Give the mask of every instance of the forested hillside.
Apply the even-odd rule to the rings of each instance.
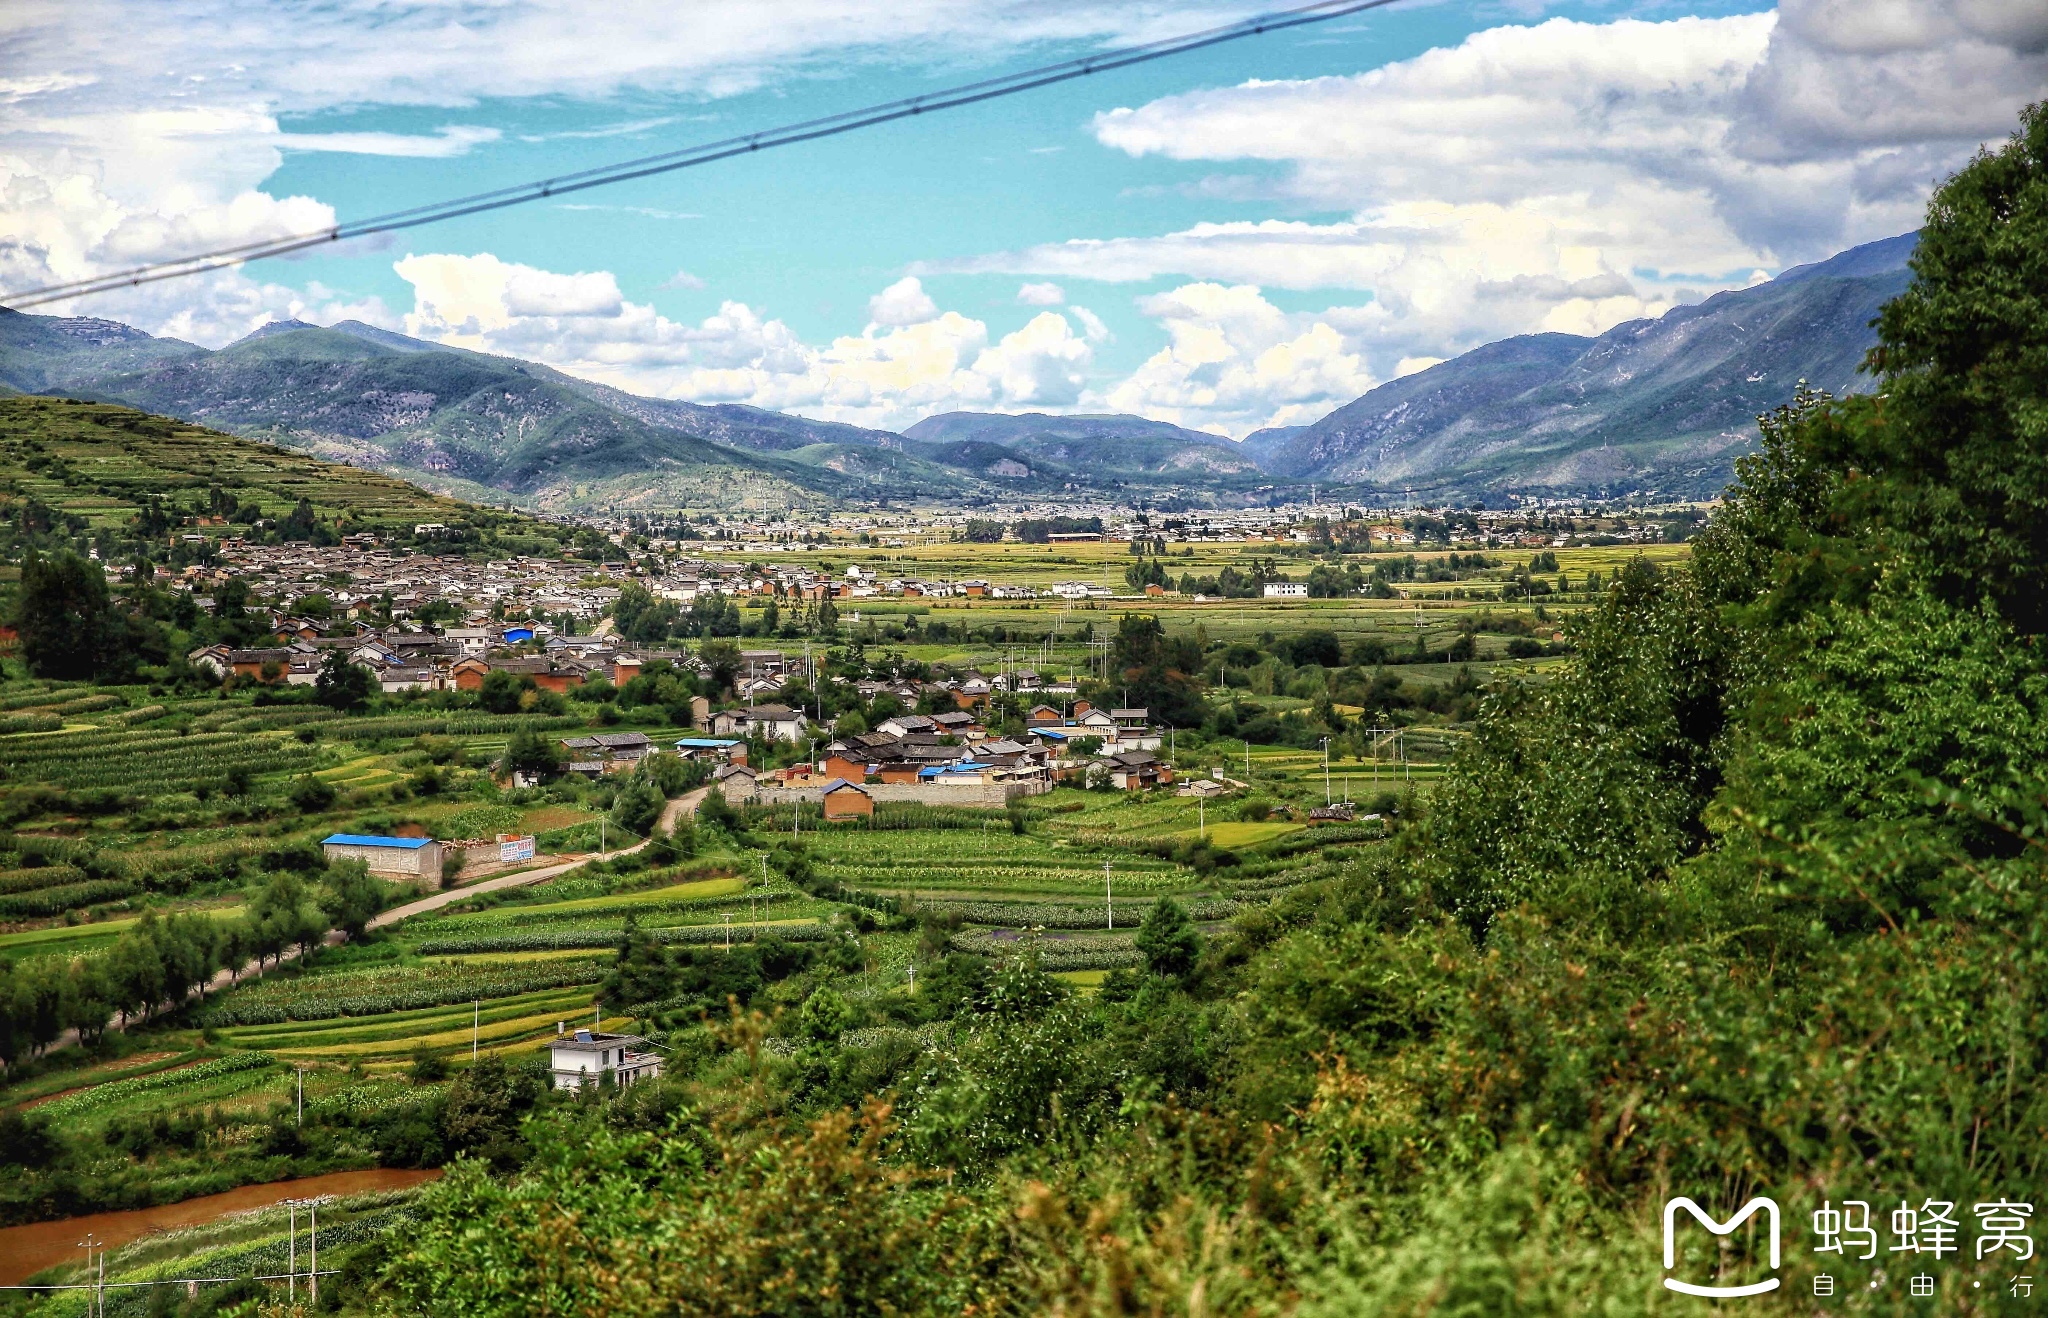
[[[2048,1116],[2040,1024],[2048,975],[2048,782],[2048,108],[2035,106],[2012,143],[1962,170],[1933,199],[1906,289],[1882,310],[1872,392],[1844,400],[1804,393],[1771,414],[1687,572],[1630,567],[1574,638],[1578,656],[1556,682],[1493,692],[1474,738],[1420,821],[1343,872],[1241,916],[1205,943],[1165,916],[1143,945],[1148,966],[1080,999],[1020,956],[907,1055],[842,1041],[834,1002],[804,1004],[801,1048],[766,1050],[767,1019],[738,1008],[677,1047],[660,1090],[555,1114],[529,1128],[530,1161],[467,1162],[423,1198],[418,1222],[379,1247],[380,1302],[397,1312],[536,1313],[1568,1314],[1703,1311],[1662,1288],[1659,1208],[1683,1193],[1723,1218],[1755,1193],[1784,1206],[1784,1284],[1751,1312],[1810,1312],[1824,1271],[1842,1312],[1989,1313],[2033,1249],[1983,1243],[1980,1205],[2037,1202]],[[1954,1210],[1951,1252],[1817,1254],[1813,1213],[1860,1200],[1881,1232],[1895,1204]],[[1745,1282],[1767,1268],[1755,1231],[1717,1256],[1691,1236],[1672,1275]]]

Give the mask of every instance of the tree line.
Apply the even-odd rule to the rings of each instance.
[[[10,1070],[25,1056],[37,1056],[71,1030],[90,1047],[112,1026],[154,1020],[167,1005],[174,1009],[225,969],[235,976],[253,959],[259,970],[295,948],[303,958],[320,945],[331,927],[356,937],[388,900],[389,888],[355,863],[333,866],[317,884],[293,872],[276,873],[258,890],[240,917],[221,920],[197,911],[162,916],[149,909],[103,951],[72,957],[41,955],[0,969],[0,1065]]]

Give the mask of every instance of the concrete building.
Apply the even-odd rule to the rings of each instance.
[[[646,1041],[640,1037],[578,1028],[570,1035],[558,1034],[551,1046],[551,1069],[554,1087],[558,1089],[581,1089],[600,1085],[607,1077],[623,1088],[644,1079],[658,1078],[661,1073],[661,1060],[658,1055],[636,1050]]]
[[[442,886],[442,844],[432,839],[343,834],[333,834],[322,840],[323,853],[328,860],[361,860],[371,873],[382,877],[417,880],[430,889]]]

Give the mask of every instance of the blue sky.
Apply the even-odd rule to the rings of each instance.
[[[941,410],[1129,410],[1227,433],[1308,421],[1384,380],[1508,333],[1596,332],[1913,225],[1930,186],[2048,84],[2044,6],[2019,0],[1806,0],[1778,10],[1714,3],[1527,3],[1412,3],[879,129],[419,230],[341,251],[67,307],[218,345],[275,316],[366,320],[451,343],[532,358],[650,394],[752,403],[894,429]],[[0,18],[0,79],[0,272],[9,288],[531,179],[1231,20],[1255,5],[1157,7],[908,0],[883,12],[845,0],[779,0],[742,9],[622,1],[600,11],[482,0],[234,6],[211,0],[22,4]]]

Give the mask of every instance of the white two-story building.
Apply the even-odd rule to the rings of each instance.
[[[646,1041],[640,1037],[578,1028],[571,1034],[558,1035],[551,1048],[551,1065],[554,1087],[558,1089],[582,1089],[600,1085],[608,1074],[620,1088],[661,1074],[661,1057],[636,1049]]]

